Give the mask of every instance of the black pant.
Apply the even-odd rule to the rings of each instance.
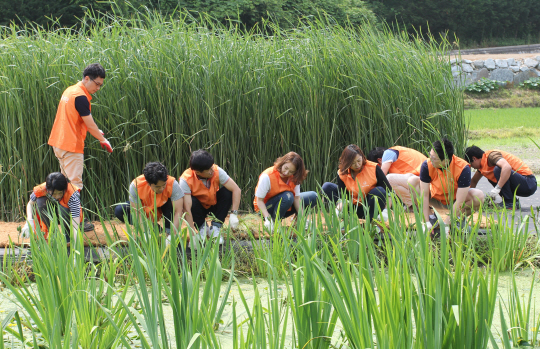
[[[55,214],[57,218],[61,222],[65,237],[67,242],[70,242],[70,231],[71,213],[69,209],[61,205],[56,201],[48,198],[46,196],[37,198],[36,202],[40,219],[49,229],[50,227],[50,222]]]
[[[500,196],[504,199],[506,203],[513,202],[514,192],[516,196],[524,197],[528,197],[532,195],[536,192],[537,188],[537,181],[535,175],[524,176],[512,170],[512,172],[508,180],[505,184],[501,189]],[[498,182],[500,178],[501,170],[499,166],[495,166],[493,173]],[[489,182],[494,186],[498,183]]]
[[[114,212],[115,216],[121,221],[125,223],[124,216],[127,216],[129,224],[132,226],[133,222],[130,209],[131,209],[129,200],[127,203],[121,204],[116,206]],[[165,228],[170,230],[170,225],[173,218],[173,205],[171,199],[169,198],[166,203],[162,204],[164,205],[156,208],[161,209],[162,214],[165,219]]]
[[[377,201],[381,211],[386,207],[386,192],[384,188],[379,186],[371,190],[366,196],[363,201],[363,205],[358,205],[356,212],[359,219],[365,219],[366,211],[367,211],[371,220],[374,215]],[[335,183],[325,182],[322,187],[324,192],[326,196],[330,201],[335,202],[339,199],[339,192],[338,187]]]
[[[205,222],[206,216],[211,213],[214,215],[219,222],[213,221],[212,224],[218,227],[221,227],[222,223],[225,219],[232,204],[232,192],[225,188],[226,187],[221,187],[217,192],[217,201],[216,205],[212,206],[207,209],[203,207],[199,200],[195,197],[191,196],[192,200],[192,204],[191,211],[195,225],[198,227],[204,226]]]

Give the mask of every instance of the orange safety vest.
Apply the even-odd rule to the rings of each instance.
[[[87,96],[89,103],[92,98],[82,83],[82,81],[67,88],[64,92],[60,100],[54,124],[48,142],[49,145],[56,147],[69,152],[80,153],[84,153],[84,143],[87,132],[87,127],[82,118],[77,111],[75,107],[75,98],[81,96]]]
[[[207,209],[217,204],[217,192],[219,189],[219,171],[218,166],[214,164],[212,167],[214,172],[212,177],[208,179],[210,182],[210,188],[207,188],[205,184],[201,181],[194,171],[191,168],[184,171],[180,178],[185,180],[189,186],[191,190],[191,195],[197,198],[204,208]]]
[[[393,162],[389,170],[389,173],[406,174],[411,173],[418,176],[421,165],[427,158],[426,156],[418,151],[413,149],[399,146],[388,148],[399,151],[399,155],[397,160]]]
[[[482,157],[480,167],[478,171],[489,180],[493,182],[498,182],[493,172],[495,166],[488,166],[488,157],[491,152],[495,151],[500,152],[502,156],[511,166],[513,171],[518,173],[524,176],[528,176],[533,174],[529,167],[520,159],[513,155],[504,151],[494,149],[496,150],[485,151]]]
[[[157,195],[151,188],[150,184],[145,179],[144,175],[140,175],[135,179],[133,181],[137,189],[138,197],[141,203],[148,218],[153,219],[154,217],[154,205],[157,209],[157,220],[161,219],[162,213],[160,207],[164,205],[171,197],[173,189],[173,185],[175,181],[175,177],[168,176],[166,183],[166,186],[163,192]],[[155,199],[155,206],[154,203],[154,197]]]
[[[448,168],[447,169],[435,168],[429,159],[427,161],[428,168],[431,179],[430,187],[431,197],[439,201],[444,204],[447,204],[450,200],[454,200],[458,189],[457,182],[464,168],[470,165],[465,160],[453,155],[452,160]]]
[[[350,169],[343,175],[339,169],[337,173],[340,178],[344,183],[348,191],[352,193],[353,199],[353,203],[356,204],[361,203],[368,193],[376,187],[377,185],[376,169],[378,164],[370,161],[366,161],[366,163],[360,172],[356,176],[353,180]]]
[[[58,201],[60,205],[64,207],[69,209],[68,203],[70,199],[75,192],[79,192],[80,194],[80,189],[76,186],[68,182],[68,186],[64,193],[63,197]],[[33,190],[34,195],[38,198],[47,196],[46,183],[42,183],[42,184],[35,186]],[[41,219],[38,211],[36,211],[37,219],[41,229],[41,231],[45,233],[45,239],[49,238],[48,237],[48,228]],[[80,215],[81,221],[83,221],[83,217],[82,206],[81,208]]]
[[[263,200],[265,204],[268,200],[277,195],[283,192],[287,192],[288,191],[294,193],[294,189],[297,184],[291,180],[286,184],[281,177],[280,173],[272,166],[263,171],[259,177],[263,174],[267,174],[270,179],[270,189]],[[253,203],[256,212],[259,212],[259,208],[257,202],[257,197],[255,197]],[[257,193],[258,183],[255,189]],[[292,208],[288,209],[291,210]]]

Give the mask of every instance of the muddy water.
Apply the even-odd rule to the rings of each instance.
[[[252,309],[255,297],[253,279],[239,278],[237,284],[233,284],[230,294],[221,319],[221,323],[216,333],[224,348],[232,347],[233,335],[232,329],[233,299],[237,301],[236,310],[239,324],[248,317],[240,299],[239,288],[241,289],[250,310]],[[511,291],[511,273],[500,273],[497,299],[503,306],[503,311],[508,327],[510,327],[508,313],[509,292]],[[527,299],[530,289],[533,272],[530,268],[517,273],[516,285],[524,303]],[[9,311],[19,309],[17,302],[9,290],[3,289],[0,293],[0,321]],[[532,300],[531,321],[533,316],[540,317],[540,279],[538,274],[533,289]],[[265,279],[256,278],[255,282],[262,301],[263,307],[268,308],[269,284]],[[166,321],[166,325],[169,336],[174,336],[173,317],[172,309],[169,304],[164,304],[164,314]],[[497,304],[494,316],[492,331],[498,343],[500,343],[501,323],[499,312],[499,304]],[[290,312],[286,330],[286,348],[292,347],[293,321]],[[278,286],[280,304],[285,304],[287,286],[285,282],[281,282]],[[332,341],[333,345],[340,342],[341,322],[338,321]],[[7,347],[20,347],[11,336],[6,335],[5,340]],[[221,300],[224,295],[227,286],[224,282],[221,288]],[[288,308],[282,306],[281,310],[283,315]],[[244,335],[248,325],[244,325]],[[531,324],[530,331],[535,326]]]

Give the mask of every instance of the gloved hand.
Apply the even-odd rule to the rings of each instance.
[[[26,239],[30,237],[30,227],[34,228],[34,223],[33,219],[28,219],[27,221],[21,230],[20,237],[24,239]]]
[[[492,190],[485,194],[497,203],[501,202],[502,201],[502,197],[499,195],[501,190],[501,189],[497,184]]]
[[[305,230],[308,230],[310,225],[311,225],[311,221],[310,219],[306,219],[305,224]]]
[[[104,139],[104,141],[100,142],[100,144],[102,148],[107,150],[110,153],[114,152],[113,151],[112,147],[110,143],[107,139]]]
[[[389,219],[388,218],[388,212],[386,208],[382,210],[380,214],[379,218],[384,220],[386,223]]]
[[[424,222],[426,223],[422,223],[422,228],[424,233],[426,234],[431,232],[433,228],[433,227],[432,223],[428,222]]]
[[[99,128],[99,132],[102,133],[100,134],[104,136],[105,133],[100,129]]]
[[[274,222],[272,221],[271,217],[265,217],[264,222],[264,227],[269,230],[272,231],[273,231],[274,226]]]
[[[229,219],[229,225],[231,229],[237,229],[239,225],[239,221],[236,214],[232,213],[231,212]]]

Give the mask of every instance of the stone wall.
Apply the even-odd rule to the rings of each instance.
[[[495,59],[477,60],[473,61],[465,59],[454,59],[450,60],[451,68],[455,83],[459,85],[465,86],[484,78],[497,81],[502,85],[512,83],[516,86],[531,78],[540,76],[540,55],[535,58],[515,59],[514,58],[502,59]]]

